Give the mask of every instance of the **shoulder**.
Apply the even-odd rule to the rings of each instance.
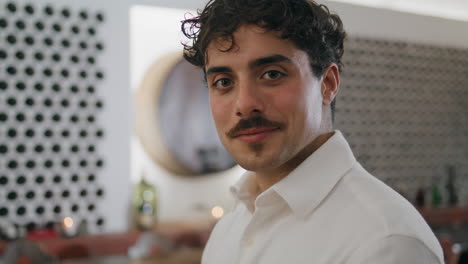
[[[443,260],[441,255],[438,255],[428,248],[426,244],[420,240],[414,237],[402,235],[389,235],[369,242],[357,249],[351,256],[347,262],[347,264],[369,264],[373,263],[388,264],[401,263],[424,264],[442,264]]]
[[[356,163],[351,170],[346,173],[341,182],[337,187],[341,203],[347,203],[349,207],[347,217],[356,224],[356,230],[367,234],[367,240],[384,241],[389,245],[398,240],[403,240],[421,243],[425,247],[438,256],[442,256],[442,251],[439,243],[432,231],[423,218],[410,202],[381,181],[367,172],[360,164]]]

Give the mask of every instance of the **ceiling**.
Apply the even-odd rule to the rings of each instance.
[[[343,2],[358,5],[362,5],[379,8],[389,9],[419,14],[445,18],[459,20],[468,21],[468,1],[464,0],[389,0],[330,0],[328,1]]]

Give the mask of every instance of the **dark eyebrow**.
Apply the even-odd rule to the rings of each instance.
[[[221,66],[219,67],[212,67],[207,70],[206,71],[205,76],[208,76],[215,73],[228,73],[232,72],[232,69],[229,67]]]
[[[275,63],[279,62],[283,62],[292,63],[292,60],[289,58],[283,55],[277,54],[269,56],[268,56],[256,59],[253,61],[249,63],[249,67],[252,68],[253,68],[267,64]]]
[[[251,68],[255,68],[262,65],[280,62],[283,62],[292,63],[291,59],[283,55],[278,54],[274,54],[274,55],[263,57],[256,59],[249,63],[249,67]],[[215,73],[231,73],[233,72],[231,68],[226,66],[216,66],[210,68],[206,70],[205,76],[208,76]]]

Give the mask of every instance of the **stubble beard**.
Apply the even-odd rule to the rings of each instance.
[[[250,144],[244,147],[248,148],[246,153],[238,153],[237,157],[238,157],[237,161],[240,166],[245,169],[249,171],[256,171],[263,170],[269,168],[274,167],[278,161],[277,159],[271,159],[270,154],[272,153],[268,153],[266,143],[256,143],[254,144]]]
[[[254,154],[256,157],[259,157],[261,154],[264,148],[264,144],[262,143],[253,143],[255,144],[250,144],[248,147]]]

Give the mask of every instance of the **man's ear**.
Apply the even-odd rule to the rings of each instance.
[[[325,70],[322,76],[322,80],[321,89],[323,100],[323,105],[330,105],[332,101],[333,101],[337,94],[339,89],[340,79],[338,67],[335,63],[331,63]]]

